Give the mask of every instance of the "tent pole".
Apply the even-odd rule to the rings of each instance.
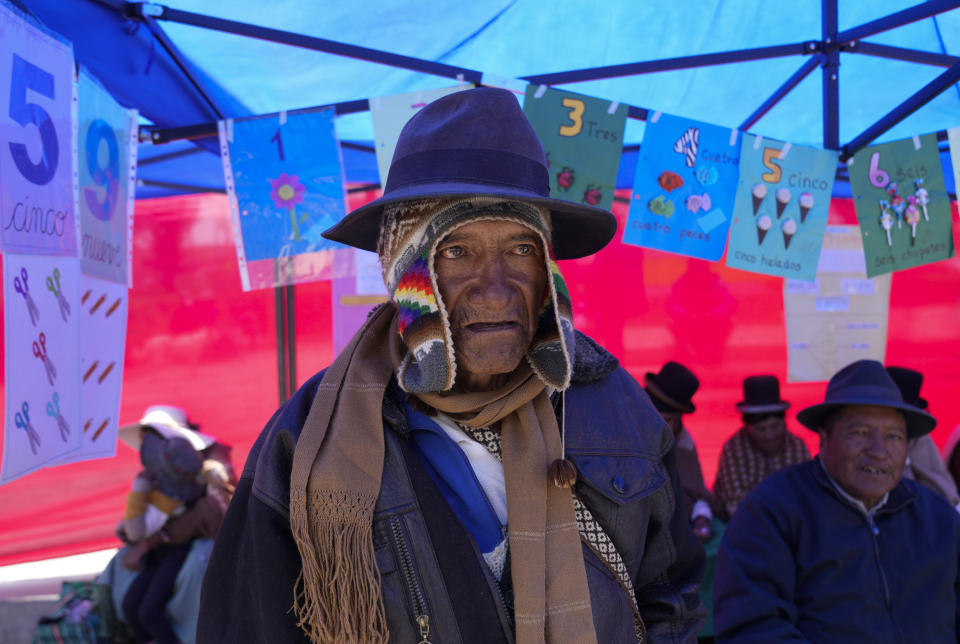
[[[296,370],[296,352],[295,339],[296,335],[295,324],[296,320],[295,313],[294,290],[295,288],[293,284],[289,284],[284,287],[285,295],[287,330],[287,349],[288,377],[287,388],[291,396],[297,387]]]
[[[480,72],[426,60],[294,33],[180,10],[160,5],[150,5],[158,19],[170,21],[289,45],[392,66],[444,77],[460,79],[470,83],[479,83],[482,76]]]
[[[944,72],[861,133],[842,148],[842,156],[847,159],[858,150],[871,142],[941,93],[945,91],[960,80],[960,63],[956,63]]]
[[[836,34],[836,42],[846,43],[864,38],[872,35],[908,24],[949,10],[960,6],[960,0],[930,0],[914,6]]]
[[[275,299],[275,315],[277,350],[278,382],[278,390],[280,405],[288,399],[287,390],[288,392],[286,378],[287,372],[285,364],[285,344],[284,340],[285,332],[285,327],[283,319],[284,310],[283,299],[283,287],[274,287]]]
[[[738,129],[745,132],[749,129],[818,66],[823,62],[823,57],[818,54],[809,59],[762,104],[740,125]]]
[[[879,57],[944,67],[949,67],[960,61],[960,57],[950,55],[885,45],[861,41],[844,48],[845,52],[864,54]]]
[[[811,50],[810,43],[802,42],[789,44],[681,57],[598,67],[521,77],[530,83],[551,85],[596,80],[617,77],[700,67],[813,53],[817,50],[815,45]]]
[[[835,150],[839,148],[839,82],[838,78],[840,60],[836,37],[838,28],[837,0],[821,0],[822,14],[822,38],[824,50],[824,60],[822,68],[823,122],[823,148]]]

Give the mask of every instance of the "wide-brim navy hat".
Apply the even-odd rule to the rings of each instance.
[[[359,207],[322,234],[325,238],[368,251],[376,251],[384,206],[419,199],[491,196],[523,201],[544,207],[550,211],[553,231],[551,241],[555,259],[572,259],[587,256],[602,249],[615,235],[618,223],[610,212],[597,207],[550,198],[548,165],[541,144],[514,95],[508,90],[484,87],[456,92],[435,100],[413,116],[400,133],[381,198]]]
[[[797,415],[798,421],[809,429],[817,432],[823,425],[824,419],[834,410],[850,405],[879,406],[893,408],[902,412],[906,421],[908,438],[915,438],[929,433],[936,427],[936,419],[924,411],[904,402],[899,388],[880,362],[869,360],[860,360],[845,367],[835,374],[828,382],[824,402],[801,410]]]

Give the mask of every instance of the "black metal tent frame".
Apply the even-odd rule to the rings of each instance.
[[[780,45],[679,57],[527,76],[518,79],[534,84],[555,85],[790,56],[809,58],[739,125],[738,130],[747,131],[794,88],[817,68],[821,68],[822,90],[823,147],[840,151],[841,165],[858,150],[870,143],[960,80],[960,57],[868,42],[865,38],[960,7],[960,0],[931,0],[843,31],[838,31],[838,0],[821,0],[821,39]],[[185,58],[157,22],[164,20],[381,64],[470,83],[482,84],[483,73],[479,71],[270,28],[175,9],[154,3],[98,0],[119,10],[128,18],[144,22],[161,46],[167,51],[218,116],[226,117],[193,73]],[[946,70],[844,145],[839,142],[839,69],[841,53],[867,55],[942,67]],[[279,387],[280,400],[285,400],[295,387],[295,368],[293,286],[276,289]],[[215,122],[173,128],[141,127],[140,140],[158,143],[211,136],[218,130]],[[333,107],[337,115],[369,111],[369,101],[362,99],[288,112],[293,113]],[[643,107],[628,106],[628,117],[646,121],[648,111]],[[946,140],[946,132],[938,132],[938,140]]]

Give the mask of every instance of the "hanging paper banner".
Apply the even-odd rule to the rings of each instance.
[[[741,147],[740,174],[726,260],[728,266],[748,271],[809,281],[815,278],[829,207],[838,157],[837,151],[819,149],[772,140],[744,133]]]
[[[559,90],[549,89],[544,86],[528,85],[523,109],[542,143],[546,154],[550,179],[550,193],[552,197],[599,207],[609,210],[612,205],[623,141],[627,112],[626,105]]]
[[[375,253],[353,249],[350,268],[339,272],[342,277],[337,277],[332,280],[331,296],[332,302],[333,349],[334,354],[338,354],[347,344],[366,319],[368,314],[373,307],[388,300],[378,257]]]
[[[74,199],[73,136],[76,106],[72,45],[60,41],[33,26],[12,10],[0,5],[0,106],[0,198],[0,250],[27,253],[74,255],[76,251],[76,225],[74,217]]]
[[[230,203],[243,291],[328,279],[333,276],[333,253],[344,251],[344,246],[324,239],[320,234],[345,216],[345,197],[342,160],[334,129],[334,111],[330,108],[310,112],[219,123],[219,137],[227,191]]]
[[[381,185],[385,187],[389,168],[400,132],[409,119],[424,106],[441,97],[465,89],[473,88],[474,84],[464,84],[457,87],[421,90],[407,93],[373,98],[369,99],[373,128],[377,162]]]
[[[857,226],[828,226],[826,231],[814,282],[789,279],[784,281],[784,302],[788,355],[788,382],[826,381],[845,365],[860,359],[870,359],[884,362],[887,337],[890,285],[892,280],[888,274],[869,279],[866,274],[864,252],[859,230]]]
[[[661,113],[652,113],[648,119],[638,160],[628,218],[622,242],[715,261],[719,260],[725,248],[739,175],[739,131]]]
[[[955,194],[960,194],[960,127],[955,127],[947,129],[950,153],[953,171],[954,183],[954,190]]]
[[[950,200],[946,193],[935,133],[868,147],[857,152],[848,163],[850,182],[866,257],[866,272],[869,277],[950,258],[954,251],[951,224]]]
[[[132,287],[132,233],[137,144],[137,112],[122,107],[83,69],[79,77],[78,162],[79,189],[77,202],[80,225],[81,272]]]
[[[3,257],[5,374],[5,412],[3,461],[0,467],[0,483],[6,483],[62,458],[80,448],[79,410],[80,400],[79,373],[79,310],[77,298],[79,261],[75,258],[5,253]]]

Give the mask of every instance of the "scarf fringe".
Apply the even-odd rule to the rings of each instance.
[[[345,490],[325,490],[321,493],[312,493],[309,499],[304,499],[302,490],[291,490],[291,505],[291,524],[294,538],[301,556],[302,567],[295,586],[293,607],[299,626],[314,644],[349,642],[385,644],[388,639],[384,606],[380,594],[380,579],[373,546],[372,511],[376,499]],[[310,513],[309,520],[300,513]]]

